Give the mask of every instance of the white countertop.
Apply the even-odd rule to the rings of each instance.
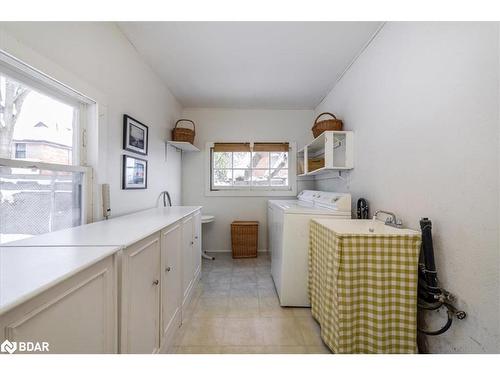
[[[28,246],[121,246],[126,247],[164,228],[202,208],[201,206],[174,206],[170,207],[161,207],[149,209],[111,219],[57,231],[3,244],[1,246],[7,247]]]
[[[196,211],[201,209],[201,206],[174,206],[149,209],[107,220],[52,232],[0,245],[0,315],[58,283],[114,253],[180,220]]]
[[[84,269],[85,269],[120,250],[121,246],[77,247],[2,247],[0,249],[0,315]]]

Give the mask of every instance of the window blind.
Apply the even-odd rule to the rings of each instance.
[[[254,143],[253,150],[255,152],[288,152],[289,150],[289,143],[285,142],[283,143]]]
[[[214,152],[249,152],[251,151],[250,144],[251,143],[215,143],[213,148]]]
[[[255,142],[253,148],[253,152],[289,152],[289,142]],[[214,143],[214,152],[248,152],[252,151],[250,143]]]

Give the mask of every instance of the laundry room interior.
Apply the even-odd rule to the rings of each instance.
[[[424,354],[500,354],[500,85],[500,27],[498,22],[378,22],[374,21],[284,22],[9,22],[1,21],[0,28],[0,334],[3,352],[22,352],[21,342],[36,342],[31,351],[78,354]]]

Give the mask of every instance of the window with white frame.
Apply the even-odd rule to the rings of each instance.
[[[215,143],[211,149],[210,153],[211,163],[211,172],[210,174],[212,191],[226,190],[291,190],[291,180],[289,164],[289,152],[290,148],[288,143],[255,143],[252,145],[249,143]]]
[[[91,101],[58,82],[53,80],[0,50],[0,243],[6,242],[86,223],[88,211],[87,205],[91,187],[90,178],[90,169],[84,165],[86,157],[85,153],[84,136],[86,129],[86,110]]]

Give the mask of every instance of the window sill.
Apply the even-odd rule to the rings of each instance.
[[[205,191],[205,196],[210,197],[264,197],[281,197],[296,196],[296,189],[290,190],[215,190]]]

